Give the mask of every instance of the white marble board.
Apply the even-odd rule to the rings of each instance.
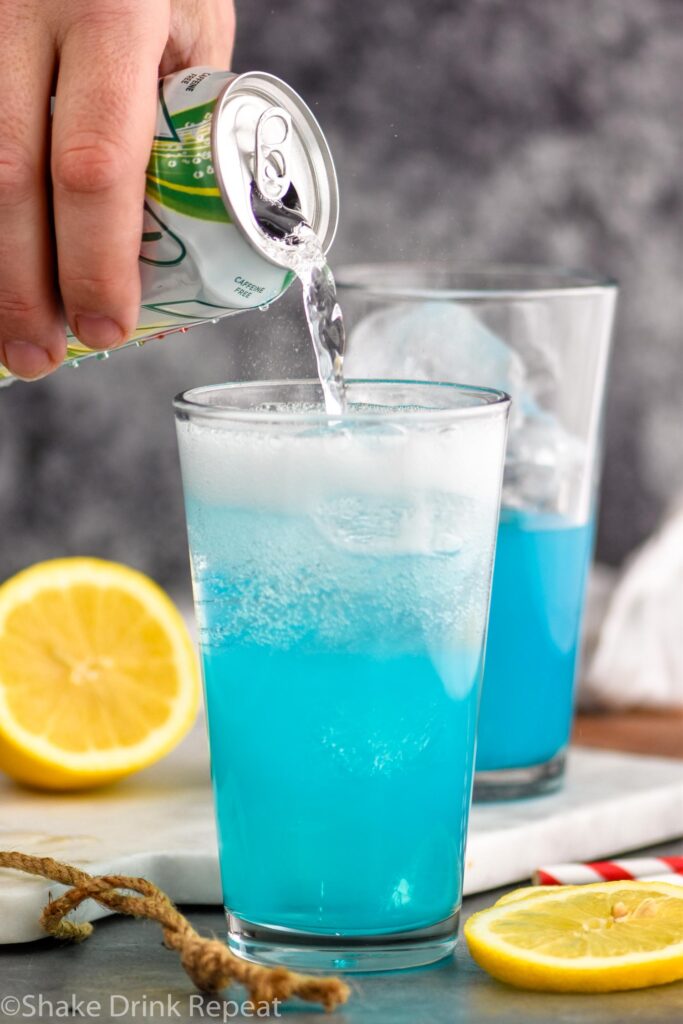
[[[74,863],[93,873],[112,872],[146,876],[179,903],[221,903],[205,731],[200,723],[174,752],[157,765],[106,789],[83,794],[61,795],[36,793],[0,778],[0,849],[15,849]],[[683,836],[683,761],[574,748],[570,756],[567,783],[561,794],[522,801],[474,806],[467,851],[465,894],[529,879],[533,869],[544,864],[598,858]],[[63,887],[14,871],[0,869],[0,943],[32,941],[43,936],[37,920],[49,894],[58,895]],[[93,920],[109,913],[90,901],[77,911],[81,920]]]

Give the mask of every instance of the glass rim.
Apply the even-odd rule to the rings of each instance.
[[[610,276],[587,270],[549,265],[519,262],[503,263],[452,263],[434,260],[420,261],[407,260],[357,263],[345,263],[333,271],[338,287],[377,297],[419,299],[434,301],[473,300],[487,301],[508,300],[515,298],[547,298],[597,294],[618,289],[618,281]],[[411,267],[418,273],[450,274],[456,282],[460,276],[464,283],[445,287],[393,284],[390,279],[391,273],[404,272]],[[534,278],[543,274],[553,281],[547,285],[504,285],[504,278],[514,276]],[[481,277],[484,283],[469,287],[464,280],[468,275]],[[487,277],[492,278],[490,287],[485,282]],[[377,275],[379,280],[372,281],[372,275]]]
[[[243,408],[235,405],[212,404],[198,400],[200,396],[211,395],[221,391],[231,393],[268,388],[291,388],[303,386],[321,386],[317,378],[298,378],[228,382],[194,387],[176,395],[172,402],[176,415],[183,414],[189,418],[231,423],[301,425],[342,423],[346,424],[388,422],[425,423],[451,421],[465,417],[484,416],[506,412],[511,402],[510,396],[504,391],[488,387],[462,384],[457,382],[374,378],[352,378],[345,382],[347,386],[411,387],[454,392],[481,399],[475,404],[457,407],[411,409],[399,406],[383,415],[365,412],[330,413],[318,410],[298,412]]]

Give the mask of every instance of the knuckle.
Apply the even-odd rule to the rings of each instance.
[[[36,295],[35,289],[30,292],[11,287],[4,280],[0,285],[0,338],[3,342],[16,339],[31,341],[50,351],[53,361],[60,362],[66,343],[62,317],[57,307],[54,296],[41,294]]]
[[[95,270],[89,273],[64,271],[60,272],[60,284],[61,290],[69,304],[104,310],[114,309],[121,305],[122,295],[125,290],[125,282],[120,276],[116,276],[110,273],[99,273]]]
[[[5,288],[0,288],[0,320],[10,319],[15,320],[28,320],[41,318],[45,307],[43,302],[37,301],[35,297],[30,298],[22,295],[15,290],[9,290]]]
[[[145,40],[153,24],[163,25],[163,20],[155,16],[153,4],[141,3],[137,0],[81,0],[81,9],[73,31],[79,39],[89,44],[103,61],[106,68],[114,65],[121,66],[127,53],[139,53],[144,47]],[[128,49],[122,50],[121,45],[124,41]]]
[[[98,273],[94,270],[87,274],[74,271],[72,272],[62,272],[60,276],[60,282],[63,288],[80,289],[94,289],[100,291],[112,291],[117,290],[120,286],[120,279],[110,273]]]
[[[85,194],[95,194],[111,190],[122,176],[122,169],[125,165],[125,155],[113,140],[100,135],[89,134],[71,138],[54,156],[52,173],[54,184],[61,190],[68,193]]]
[[[7,143],[3,143],[0,149],[0,207],[14,205],[26,199],[34,190],[36,178],[36,169],[27,149],[21,146]]]
[[[98,29],[115,26],[123,20],[128,23],[135,17],[137,4],[134,0],[100,0],[95,4],[86,4],[80,13],[80,23],[86,26],[92,26]]]

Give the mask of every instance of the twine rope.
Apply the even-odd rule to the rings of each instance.
[[[123,914],[157,921],[162,927],[165,946],[179,953],[182,966],[198,990],[215,994],[237,981],[246,987],[253,1002],[287,1001],[294,996],[308,1002],[320,1004],[329,1012],[348,1000],[350,988],[335,977],[318,977],[295,972],[283,967],[269,968],[239,959],[221,940],[201,937],[174,905],[167,895],[146,879],[119,875],[93,876],[75,867],[47,857],[38,857],[15,851],[0,851],[0,867],[17,869],[70,887],[61,897],[48,902],[41,913],[40,924],[46,932],[56,938],[79,942],[88,938],[93,932],[92,924],[69,921],[66,916],[86,899],[93,899],[104,907]]]

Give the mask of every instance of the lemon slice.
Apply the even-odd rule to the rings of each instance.
[[[561,889],[566,890],[570,888],[582,888],[578,886],[540,885],[536,886],[532,885],[518,888],[505,894],[496,902],[495,906],[500,906],[521,900],[535,897],[544,892],[557,892]]]
[[[668,883],[615,881],[577,886],[553,886],[539,889],[536,896],[525,892],[517,899],[504,898],[492,907],[471,916],[465,924],[464,933],[472,958],[495,978],[521,988],[549,991],[601,992],[640,988],[667,983],[683,978],[683,888]]]
[[[189,729],[196,717],[200,687],[196,654],[182,617],[169,597],[145,575],[123,565],[91,558],[68,558],[40,563],[14,576],[0,587],[0,768],[19,781],[44,788],[71,789],[106,783],[154,762],[171,749]]]

